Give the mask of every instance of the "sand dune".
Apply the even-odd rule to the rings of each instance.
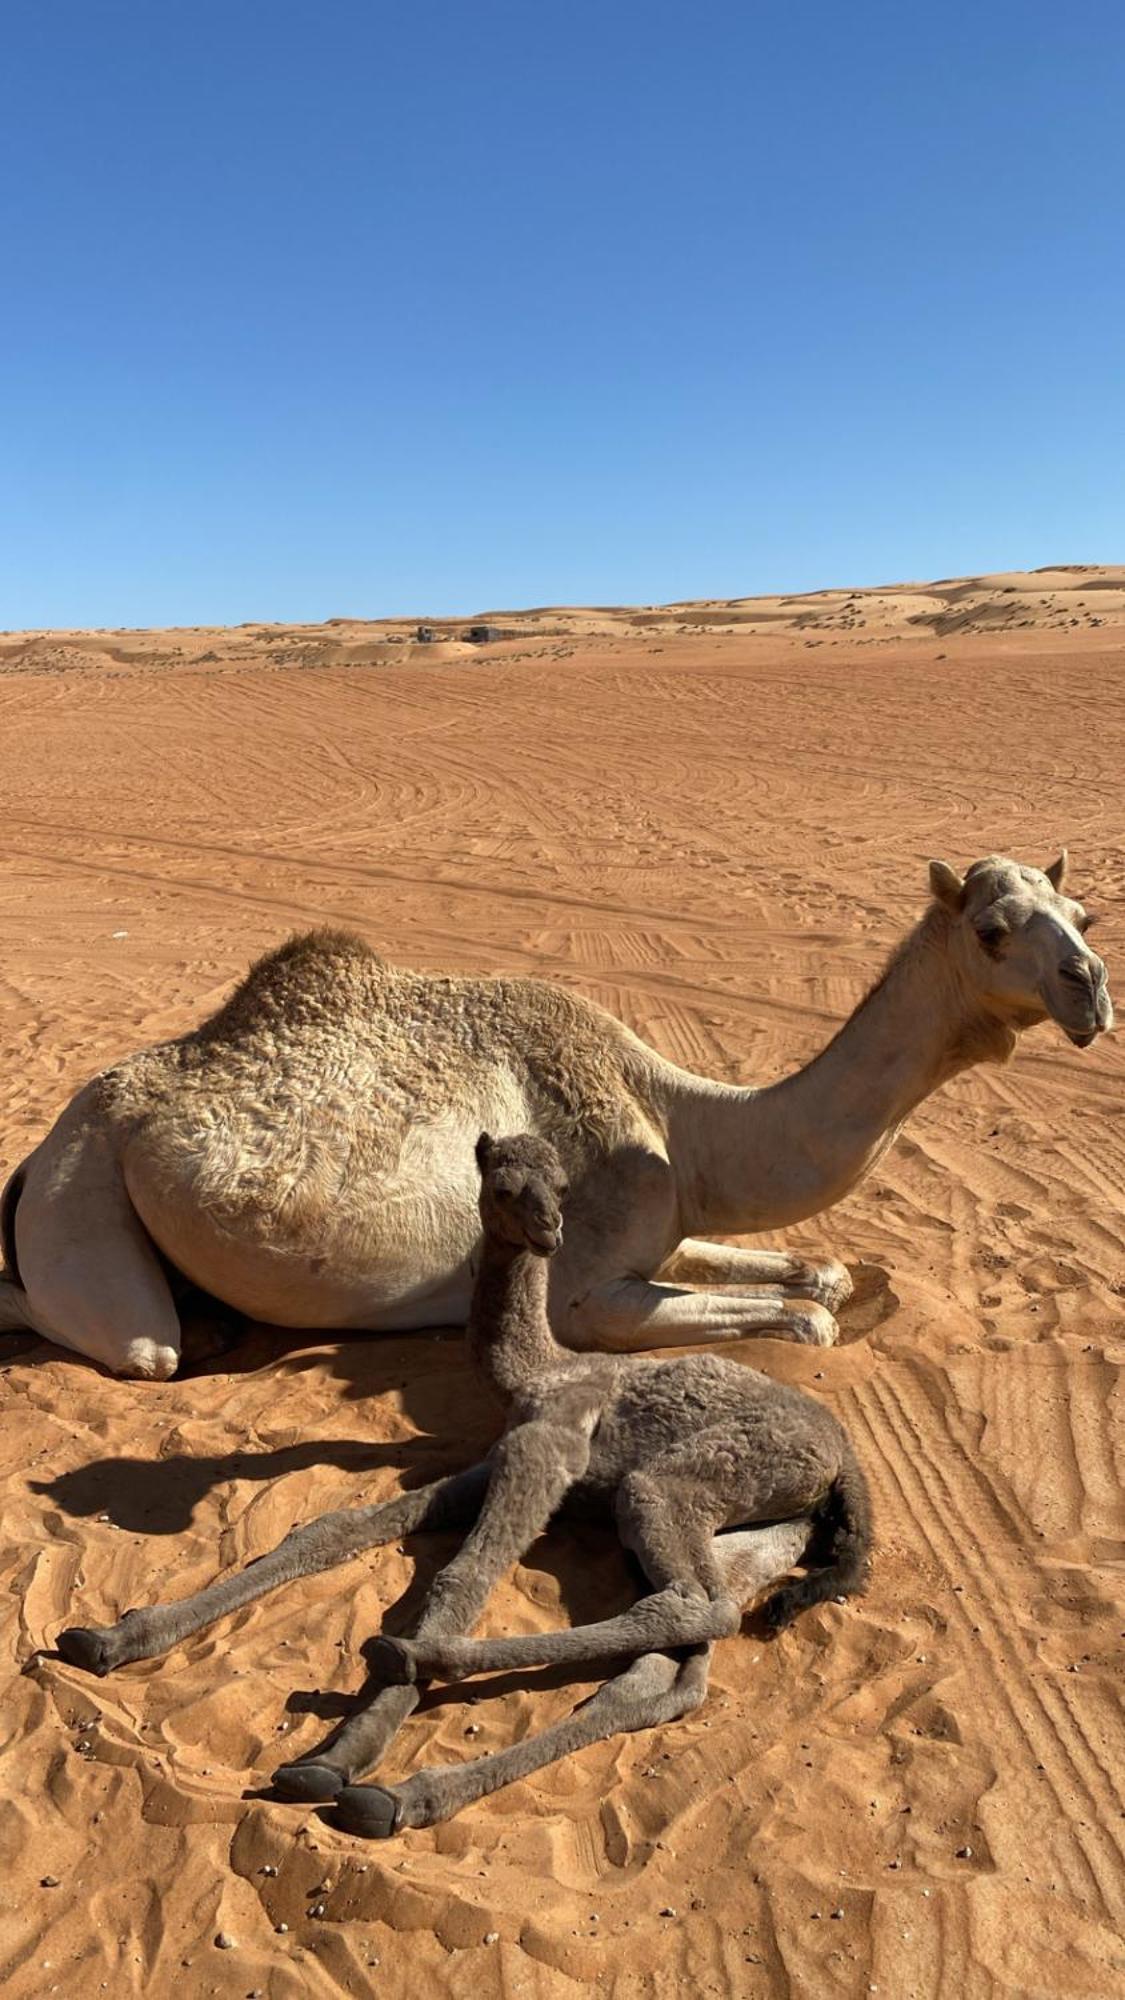
[[[364,1638],[404,1619],[443,1547],[391,1548],[255,1606],[170,1657],[98,1683],[36,1653],[74,1612],[102,1619],[261,1552],[298,1517],[452,1467],[489,1440],[492,1417],[468,1380],[457,1336],[315,1341],[258,1328],[224,1362],[165,1385],[120,1384],[21,1335],[0,1338],[0,1440],[5,1494],[0,1962],[5,1994],[415,1995],[845,1996],[967,2000],[1125,1993],[1125,1740],[1121,1720],[1125,1186],[1120,1038],[1081,1055],[1046,1028],[1028,1037],[1013,1067],[963,1077],[923,1108],[871,1181],[791,1242],[844,1254],[859,1278],[839,1350],[808,1353],[747,1341],[745,1356],[828,1397],[854,1430],[879,1504],[879,1554],[869,1597],[814,1613],[774,1644],[752,1628],[720,1647],[710,1703],[685,1724],[595,1748],[437,1829],[377,1847],[252,1794],[282,1755],[315,1741],[361,1685]],[[1125,569],[1083,568],[728,603],[486,614],[509,635],[490,647],[414,641],[412,620],[174,632],[0,634],[0,722],[4,751],[1,1163],[13,1164],[84,1076],[142,1042],[187,1027],[270,942],[314,921],[351,924],[404,963],[545,973],[592,992],[677,1061],[730,1079],[768,1079],[807,1058],[851,1007],[921,903],[928,855],[962,863],[996,847],[1044,861],[1065,841],[1123,998],[1125,917]],[[564,1712],[586,1691],[539,1673],[430,1697],[396,1745],[393,1772],[498,1746]],[[549,1535],[495,1596],[486,1628],[523,1630],[609,1613],[632,1589],[622,1557],[594,1527]]]

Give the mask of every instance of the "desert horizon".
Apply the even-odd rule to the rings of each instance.
[[[511,626],[495,644],[523,637],[607,636],[632,637],[656,630],[803,638],[807,644],[838,643],[842,636],[864,629],[862,644],[891,639],[1019,630],[1099,629],[1125,617],[1125,565],[1060,563],[1029,570],[855,587],[828,586],[797,593],[675,600],[653,605],[546,605],[434,615],[423,612],[389,616],[333,616],[319,621],[247,619],[234,624],[214,623],[0,630],[0,672],[45,659],[27,649],[94,639],[225,636],[242,653],[245,634],[277,647],[287,634],[324,633],[323,653],[306,664],[329,664],[333,646],[349,652],[351,633],[372,630],[388,645],[415,643],[418,628],[429,628],[428,657],[451,657],[450,647],[478,653],[481,645],[464,641],[463,632],[476,624]],[[184,663],[201,656],[184,650]],[[152,665],[151,651],[140,656]],[[1090,603],[1082,593],[1097,593]]]

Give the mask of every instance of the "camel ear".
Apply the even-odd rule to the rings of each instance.
[[[1068,866],[1068,851],[1064,848],[1057,859],[1045,869],[1045,873],[1052,887],[1058,892],[1062,891],[1066,878]]]
[[[952,913],[959,913],[962,907],[964,892],[964,880],[943,860],[931,860],[929,867],[929,880],[931,891],[936,900]]]
[[[482,1175],[487,1172],[491,1159],[493,1140],[487,1132],[482,1132],[478,1138],[475,1148],[475,1155],[478,1168]]]

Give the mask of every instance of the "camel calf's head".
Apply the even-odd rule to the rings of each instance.
[[[1105,965],[1085,941],[1094,920],[1081,903],[1066,893],[1067,857],[1065,850],[1045,871],[994,854],[972,864],[963,879],[942,860],[930,863],[930,885],[936,901],[957,920],[950,937],[951,953],[961,975],[986,1010],[1017,1030],[1049,1017],[1057,1022],[1074,1045],[1083,1049],[1114,1024]]]
[[[486,1237],[547,1257],[557,1252],[562,1240],[562,1201],[568,1191],[566,1176],[556,1151],[549,1143],[530,1134],[497,1140],[482,1132],[476,1146],[476,1160],[481,1173],[480,1214]]]

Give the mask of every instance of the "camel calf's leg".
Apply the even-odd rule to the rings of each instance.
[[[479,1616],[496,1581],[542,1531],[589,1460],[588,1433],[543,1420],[526,1423],[504,1434],[491,1456],[489,1485],[475,1524],[460,1551],[433,1581],[418,1628],[419,1640],[466,1632]],[[274,1783],[284,1795],[306,1801],[333,1799],[347,1783],[378,1762],[420,1698],[416,1685],[401,1683],[385,1687],[368,1706],[356,1713],[323,1749],[277,1770]],[[380,1640],[371,1650],[373,1672],[379,1673],[379,1655],[386,1649],[397,1660],[396,1641]]]
[[[387,1837],[407,1828],[426,1826],[447,1819],[473,1802],[599,1740],[675,1720],[700,1706],[705,1697],[714,1644],[705,1642],[681,1660],[657,1651],[645,1653],[569,1717],[506,1750],[456,1766],[423,1769],[395,1786],[349,1785],[335,1799],[339,1821],[348,1832],[369,1837]],[[788,1521],[720,1534],[710,1542],[709,1562],[730,1595],[748,1600],[786,1573],[804,1555],[812,1524],[806,1516]],[[663,1520],[649,1541],[643,1526],[635,1533],[635,1543],[647,1545],[646,1561],[658,1570],[670,1554],[675,1525]],[[705,1615],[723,1601],[695,1598]],[[598,1627],[579,1628],[575,1638],[592,1635]],[[407,1689],[388,1689],[388,1696],[411,1692]],[[668,1601],[673,1593],[664,1589],[659,1596]],[[488,1665],[508,1664],[489,1658]]]
[[[726,1595],[714,1601],[674,1586],[642,1599],[628,1611],[616,1617],[558,1631],[507,1638],[444,1638],[384,1641],[374,1666],[389,1681],[405,1682],[433,1678],[455,1682],[475,1674],[535,1665],[584,1665],[593,1661],[706,1642],[734,1633],[740,1623],[740,1608]]]
[[[59,1635],[56,1647],[65,1660],[102,1676],[124,1664],[162,1654],[194,1632],[289,1581],[336,1566],[366,1548],[382,1544],[420,1528],[438,1529],[466,1523],[474,1517],[487,1487],[488,1466],[483,1464],[372,1506],[334,1511],[289,1532],[275,1549],[233,1574],[178,1602],[127,1612],[115,1625],[99,1628],[70,1628]]]
[[[742,1606],[747,1607],[803,1560],[815,1527],[812,1517],[805,1515],[772,1524],[723,1532],[714,1539],[713,1553],[722,1575],[726,1591]]]
[[[350,1833],[383,1838],[409,1827],[427,1826],[447,1818],[479,1799],[586,1746],[623,1732],[649,1728],[676,1719],[700,1705],[706,1692],[710,1647],[704,1647],[683,1662],[660,1652],[643,1655],[566,1719],[507,1749],[460,1765],[422,1770],[395,1786],[348,1785],[335,1801],[340,1823]]]
[[[711,1554],[722,1580],[722,1594],[712,1599],[675,1583],[644,1598],[620,1616],[560,1631],[503,1638],[441,1638],[386,1641],[379,1651],[377,1670],[403,1683],[432,1678],[455,1682],[474,1675],[537,1665],[584,1664],[601,1659],[711,1641],[736,1631],[740,1622],[740,1609],[792,1570],[805,1553],[814,1525],[808,1516],[719,1535],[711,1543]]]

